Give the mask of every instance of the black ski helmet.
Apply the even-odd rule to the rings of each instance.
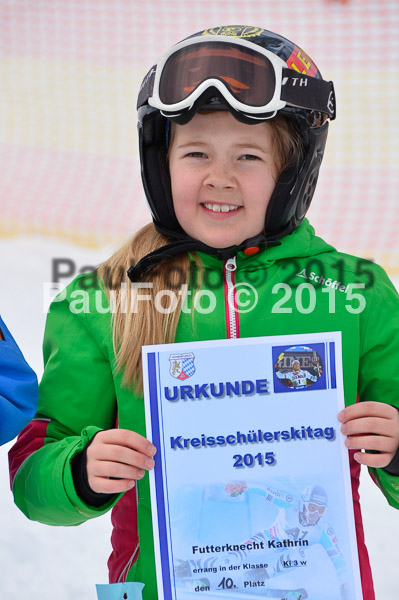
[[[200,250],[226,259],[240,250],[278,244],[280,238],[292,232],[303,221],[313,196],[324,151],[328,129],[328,120],[335,118],[335,96],[332,82],[324,81],[315,63],[294,43],[279,35],[261,28],[239,25],[213,28],[196,33],[171,48],[146,75],[140,89],[137,102],[139,143],[142,180],[156,230],[173,242],[144,258],[129,274],[132,280],[138,279],[141,273],[157,262],[187,250]],[[270,119],[281,113],[300,130],[305,149],[301,159],[296,165],[290,165],[281,173],[267,207],[264,230],[260,235],[228,248],[212,248],[188,236],[178,222],[174,211],[170,179],[167,163],[169,121],[185,124],[200,110],[221,110],[228,110],[239,120],[251,124]],[[183,98],[172,96],[179,84],[180,71],[173,72],[175,56],[181,63],[187,55],[187,49],[203,48],[207,42],[211,50],[216,47],[213,42],[226,49],[218,53],[233,64],[237,54],[253,52],[257,59],[248,59],[244,66],[244,76],[253,77],[253,90],[259,89],[263,74],[267,72],[268,83],[263,88],[275,87],[273,110],[269,111],[265,100],[265,113],[257,105],[257,98],[239,103],[234,97],[235,90],[225,82],[230,80],[218,72],[208,74],[195,89]],[[251,63],[261,62],[263,58],[259,53],[265,55],[264,62],[278,63],[273,74],[273,66],[258,73]],[[160,94],[171,98],[171,111]],[[235,50],[235,55],[229,58],[230,48]],[[173,91],[169,91],[170,81],[175,86]],[[180,100],[184,107],[176,110]]]

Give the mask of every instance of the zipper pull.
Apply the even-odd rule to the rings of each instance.
[[[236,258],[235,256],[233,257],[228,259],[225,264],[226,270],[231,272],[236,270],[237,267],[236,262]]]

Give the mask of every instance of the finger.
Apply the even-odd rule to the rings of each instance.
[[[384,453],[376,454],[364,452],[356,452],[354,455],[354,459],[360,464],[368,467],[379,468],[383,468],[387,466],[391,461],[393,456],[392,454]]]
[[[131,489],[135,486],[136,480],[113,480],[108,478],[100,477],[93,477],[89,482],[90,487],[95,493],[117,494],[125,492]]]
[[[398,411],[393,407],[387,404],[381,402],[366,401],[360,402],[347,407],[338,413],[338,418],[340,422],[345,423],[350,420],[368,416],[373,417],[373,416],[387,419],[394,418],[394,417]]]
[[[103,443],[119,445],[128,448],[133,449],[150,457],[154,456],[156,452],[155,446],[146,438],[136,432],[124,429],[115,429],[104,432],[108,434],[102,438]]]
[[[98,433],[95,437],[92,444],[101,442],[105,444],[117,445],[136,450],[150,457],[154,456],[156,452],[155,446],[146,438],[136,432],[124,429],[110,429]]]
[[[145,476],[145,471],[139,467],[131,466],[116,462],[104,461],[94,461],[90,467],[88,474],[92,477],[103,477],[121,479],[129,479],[133,480],[140,479]]]
[[[355,449],[370,450],[377,451],[383,453],[389,453],[393,455],[395,451],[396,446],[395,441],[391,438],[384,436],[375,435],[377,436],[359,436],[347,438],[345,441],[345,446],[350,449]]]
[[[143,469],[150,470],[154,467],[154,460],[146,455],[126,447],[110,444],[99,444],[95,446],[89,445],[87,452],[87,461],[95,460],[116,462],[138,467]]]
[[[355,435],[368,433],[372,433],[381,435],[392,436],[392,437],[396,435],[396,426],[394,422],[388,419],[377,417],[361,417],[363,418],[358,418],[348,421],[341,426],[341,432],[345,435]]]

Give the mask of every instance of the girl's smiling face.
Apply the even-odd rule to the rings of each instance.
[[[169,152],[169,164],[174,210],[180,225],[188,235],[213,247],[222,248],[239,244],[245,240],[259,234],[263,231],[267,206],[275,186],[277,170],[272,149],[272,129],[266,122],[250,125],[239,122],[229,111],[207,113],[198,113],[187,125],[172,125],[172,140]]]

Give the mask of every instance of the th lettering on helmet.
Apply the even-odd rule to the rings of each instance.
[[[252,37],[256,37],[266,30],[261,28],[246,26],[239,26],[226,26],[209,29],[204,31],[201,35],[218,35],[238,37],[245,38]]]

